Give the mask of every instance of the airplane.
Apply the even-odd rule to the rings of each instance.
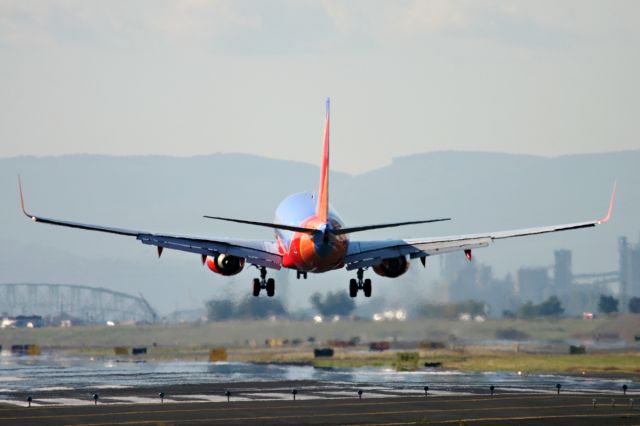
[[[276,209],[274,223],[206,215],[202,217],[212,219],[270,228],[275,230],[275,240],[246,240],[223,238],[204,238],[161,234],[47,218],[28,213],[25,206],[20,175],[18,179],[20,200],[23,213],[34,222],[133,237],[143,244],[156,246],[159,258],[165,248],[199,254],[203,263],[212,271],[223,276],[232,276],[240,273],[247,264],[254,266],[259,270],[259,277],[253,279],[252,295],[258,297],[263,289],[269,298],[275,295],[275,280],[267,277],[267,269],[277,270],[284,268],[295,270],[298,278],[306,279],[308,273],[321,273],[344,268],[356,271],[356,277],[349,280],[349,296],[355,298],[360,290],[366,298],[372,295],[372,280],[364,277],[364,271],[370,268],[378,275],[395,279],[407,272],[411,260],[419,259],[426,268],[426,257],[453,252],[463,252],[468,260],[472,261],[472,250],[488,246],[496,240],[592,227],[609,221],[612,214],[616,188],[614,183],[607,215],[597,220],[516,230],[453,236],[365,241],[350,241],[351,234],[370,230],[446,221],[451,218],[441,218],[347,227],[329,201],[329,154],[330,100],[327,98],[319,189],[317,193],[302,192],[291,195],[284,199]]]

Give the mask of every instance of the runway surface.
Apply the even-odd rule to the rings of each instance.
[[[156,424],[240,424],[244,425],[285,424],[347,424],[392,425],[412,424],[517,425],[552,424],[573,425],[631,425],[640,423],[640,410],[630,406],[628,398],[620,398],[612,405],[610,396],[546,395],[498,395],[444,396],[381,398],[358,398],[353,396],[334,399],[322,399],[267,401],[244,401],[217,403],[176,403],[127,405],[115,404],[45,407],[0,407],[0,424],[41,425],[100,425],[123,424],[135,425]]]
[[[174,362],[122,362],[112,358],[57,357],[44,355],[36,357],[1,357],[0,362],[0,424],[40,425],[163,424],[411,424],[427,422],[436,424],[514,424],[640,424],[640,393],[636,384],[626,379],[500,372],[482,373],[424,369],[413,372],[397,372],[391,369],[367,368],[316,369],[309,366],[264,365],[240,363]],[[556,384],[561,384],[561,395],[557,395]],[[622,390],[623,384],[627,386],[626,396]],[[494,395],[490,395],[490,386],[494,386]],[[98,394],[97,406],[92,397]],[[27,396],[33,399],[28,407]],[[165,394],[161,404],[160,393]]]

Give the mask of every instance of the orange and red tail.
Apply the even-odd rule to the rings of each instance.
[[[324,132],[323,151],[320,178],[320,184],[318,192],[318,198],[316,212],[317,217],[324,222],[326,222],[328,217],[329,201],[329,140],[330,118],[330,99],[328,98],[326,102],[326,116]]]

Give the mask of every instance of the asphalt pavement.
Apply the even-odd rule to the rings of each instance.
[[[126,404],[113,403],[96,405],[88,399],[84,405],[34,406],[30,408],[6,404],[0,406],[0,425],[101,425],[124,424],[128,425],[219,424],[231,425],[300,424],[345,425],[352,424],[375,425],[431,424],[480,425],[535,425],[540,424],[579,425],[625,425],[640,424],[640,411],[629,397],[605,395],[576,395],[504,394],[506,395],[422,396],[380,398],[349,396],[327,399],[303,399],[267,400],[208,402],[178,402]]]

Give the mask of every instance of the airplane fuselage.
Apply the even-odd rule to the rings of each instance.
[[[320,233],[316,234],[310,234],[277,229],[276,234],[276,240],[282,257],[282,266],[304,272],[324,272],[343,267],[349,241],[347,235],[336,235],[329,233],[324,236]],[[275,219],[277,223],[317,229],[323,231],[325,226],[334,229],[341,229],[345,224],[333,207],[329,206],[326,224],[316,216],[317,200],[315,193],[300,192],[289,196],[280,203],[276,211]]]

